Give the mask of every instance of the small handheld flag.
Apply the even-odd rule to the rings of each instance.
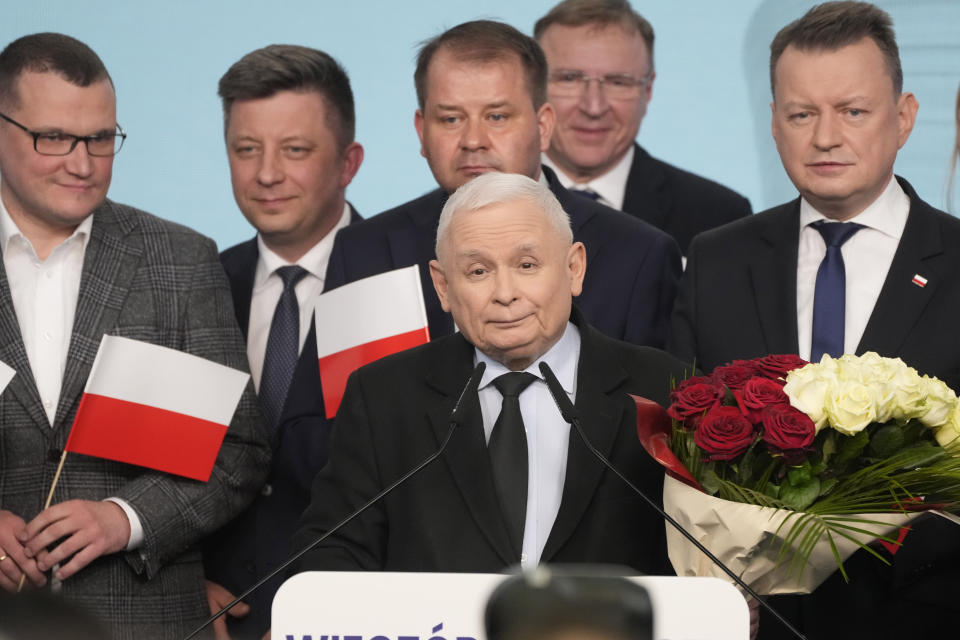
[[[337,288],[320,296],[315,307],[318,358],[326,417],[332,418],[336,413],[343,396],[348,376],[359,367],[390,354],[428,342],[429,333],[418,267],[415,265],[372,276]]]

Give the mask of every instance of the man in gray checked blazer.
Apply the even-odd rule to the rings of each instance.
[[[0,360],[17,372],[0,397],[0,588],[13,592],[24,575],[28,588],[53,588],[108,623],[115,638],[182,638],[207,616],[199,540],[238,513],[254,496],[269,465],[268,434],[249,386],[234,416],[209,482],[205,483],[73,453],[67,459],[50,508],[42,509],[102,335],[120,335],[188,352],[238,369],[246,369],[245,348],[234,318],[229,288],[213,242],[190,230],[106,199],[114,155],[125,137],[117,123],[113,84],[98,56],[84,44],[67,36],[47,33],[18,38],[0,54],[0,244],[4,267],[0,272]]]

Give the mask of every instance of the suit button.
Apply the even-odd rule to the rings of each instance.
[[[55,449],[49,449],[47,453],[47,458],[49,462],[59,462],[62,454],[62,451]]]
[[[267,483],[261,489],[261,495],[267,497],[272,496],[273,488],[271,484]]]

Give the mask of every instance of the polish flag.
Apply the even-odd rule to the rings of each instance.
[[[202,358],[164,347],[117,336],[104,336],[102,340],[64,450],[142,466],[203,481],[208,481],[222,441],[249,378],[248,374]]]
[[[413,265],[353,282],[319,296],[315,309],[317,348],[324,404],[327,418],[334,417],[342,399],[348,376],[359,367],[385,356],[429,342],[429,333],[418,267]]]

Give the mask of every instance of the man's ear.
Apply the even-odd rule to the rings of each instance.
[[[415,113],[414,124],[421,145],[420,152],[422,157],[426,157],[423,142],[424,116],[421,109],[417,109]]]
[[[567,267],[569,272],[571,284],[571,295],[575,297],[580,295],[585,274],[586,268],[586,258],[585,247],[583,243],[578,241],[573,243],[568,251],[567,260]]]
[[[916,98],[913,93],[907,92],[901,95],[898,99],[897,105],[898,121],[898,148],[902,148],[906,142],[910,135],[914,126],[919,106]]]
[[[361,165],[364,157],[364,151],[362,146],[356,142],[352,142],[345,150],[343,156],[344,160],[339,183],[341,188],[346,188],[355,176]]]
[[[541,152],[546,152],[549,148],[556,121],[556,112],[551,104],[548,102],[543,104],[537,112],[537,117],[538,129],[540,140],[540,148]]]
[[[441,304],[442,309],[446,312],[450,312],[450,308],[447,295],[448,289],[448,282],[444,272],[438,260],[435,259],[430,261],[429,266],[431,278]]]

